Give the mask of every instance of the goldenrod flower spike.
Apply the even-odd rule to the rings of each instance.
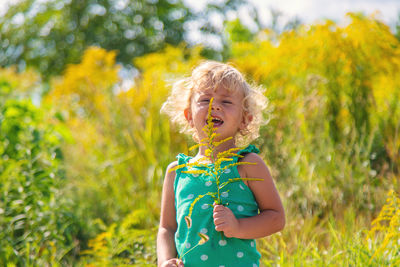
[[[174,171],[178,169],[180,169],[186,167],[197,166],[195,167],[203,166],[203,167],[207,165],[203,164],[200,164],[196,161],[197,162],[183,164],[176,166],[170,169],[169,172]]]
[[[215,201],[215,195],[218,193],[213,192],[209,192],[203,195],[200,195],[195,199],[194,200],[191,204],[189,208],[189,213],[187,217],[189,217],[190,218],[193,212],[194,206],[199,200],[206,196],[211,196]]]
[[[369,261],[369,264],[371,264],[374,258],[380,253],[387,250],[388,245],[390,248],[390,244],[395,244],[399,242],[400,238],[400,199],[393,190],[390,190],[388,194],[388,198],[386,200],[386,204],[382,208],[378,216],[371,224],[373,227],[368,233],[366,240],[367,242],[373,238],[375,234],[379,231],[383,234],[383,239],[380,243],[376,251],[374,252]]]
[[[200,143],[198,144],[194,145],[188,149],[190,150],[188,151],[191,151],[201,146],[205,146],[208,144],[204,143]]]
[[[187,164],[180,164],[182,165],[178,165],[173,168],[170,169],[169,172],[175,171],[175,170],[186,167],[187,166],[189,165]]]
[[[182,171],[182,173],[197,174],[209,174],[207,171],[203,170],[189,170],[187,171]]]
[[[214,143],[214,147],[218,147],[219,145],[232,139],[233,139],[233,137],[230,137],[226,138],[220,141]]]
[[[212,121],[211,110],[212,112],[212,105],[214,98],[211,98],[210,101],[208,110],[207,119],[207,125],[209,129],[211,129],[210,133],[211,132],[212,132],[214,128],[214,123]]]

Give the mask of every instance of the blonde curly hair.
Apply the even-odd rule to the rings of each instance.
[[[259,135],[259,129],[261,125],[266,123],[262,115],[266,109],[268,101],[264,95],[261,87],[257,86],[250,86],[239,71],[231,65],[214,61],[204,61],[193,70],[191,76],[178,81],[173,84],[171,93],[165,103],[162,105],[161,112],[169,116],[172,123],[179,124],[182,133],[191,134],[196,141],[198,140],[195,130],[190,126],[184,115],[184,110],[191,107],[192,96],[195,92],[204,91],[209,89],[216,90],[219,88],[224,88],[230,92],[234,92],[238,90],[244,92],[243,107],[244,114],[248,115],[252,118],[248,123],[245,129],[239,132],[235,137],[236,144],[245,145],[256,139]]]

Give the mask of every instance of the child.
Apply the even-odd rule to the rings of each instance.
[[[231,167],[225,170],[221,178],[223,182],[233,178],[242,177],[261,178],[256,180],[241,180],[230,184],[221,192],[222,205],[210,204],[211,197],[203,197],[194,205],[190,229],[185,219],[191,204],[199,195],[203,195],[212,190],[217,191],[214,183],[204,175],[199,175],[182,172],[185,168],[169,171],[178,165],[196,162],[197,160],[206,158],[206,146],[200,146],[196,156],[192,157],[182,154],[177,155],[178,160],[170,164],[167,169],[162,192],[161,213],[157,244],[158,266],[225,266],[229,267],[236,266],[259,266],[260,253],[256,250],[256,243],[254,239],[264,237],[280,231],[284,228],[285,220],[283,206],[268,169],[261,157],[257,155],[259,151],[252,144],[235,153],[245,156],[241,158],[233,157],[233,162],[249,162],[254,164],[245,164]],[[211,61],[206,61],[193,70],[192,76],[174,84],[171,95],[160,110],[170,116],[172,122],[179,124],[184,132],[191,133],[195,141],[199,142],[208,136],[203,128],[207,123],[209,105],[212,97],[211,114],[218,140],[223,140],[229,137],[234,137],[215,148],[214,154],[248,143],[257,137],[262,118],[262,111],[266,106],[266,98],[256,89],[248,85],[241,74],[230,65]],[[207,242],[196,247],[199,242],[198,232],[210,237]]]

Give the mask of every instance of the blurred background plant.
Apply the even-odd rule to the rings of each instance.
[[[155,233],[158,231],[154,224],[154,214],[145,209],[138,209],[125,216],[122,222],[114,223],[107,227],[105,231],[89,241],[89,249],[82,252],[84,256],[82,261],[86,262],[86,266],[130,266],[134,265],[143,266],[151,266],[156,260]]]
[[[196,16],[180,2],[157,1],[78,1],[35,1],[21,0],[0,19],[0,187],[0,264],[8,266],[71,266],[154,265],[156,261],[154,242],[159,216],[161,189],[165,168],[179,152],[187,153],[193,142],[190,137],[182,135],[159,111],[174,81],[190,74],[193,67],[206,58],[225,59],[233,63],[253,83],[264,86],[270,102],[268,112],[269,124],[262,128],[260,138],[255,142],[270,167],[285,205],[288,224],[282,233],[258,241],[265,266],[292,266],[298,263],[309,266],[334,266],[341,265],[370,266],[399,263],[400,253],[396,245],[381,249],[380,242],[386,238],[385,234],[368,234],[375,226],[370,224],[379,214],[391,189],[398,200],[400,161],[400,45],[399,40],[389,27],[374,17],[348,13],[346,25],[340,25],[330,21],[305,26],[294,20],[291,27],[277,28],[276,23],[267,28],[250,30],[239,20],[225,20],[222,31],[203,24],[206,34],[220,35],[222,49],[212,49],[207,46],[190,46],[184,42],[181,22]],[[210,4],[204,12],[220,12],[227,19],[227,9],[236,10],[241,1],[228,1],[226,6]],[[142,37],[129,41],[127,29],[149,29]],[[129,72],[129,82],[120,74],[133,67],[136,72]],[[390,228],[394,236],[398,236],[398,228]],[[132,41],[135,50],[127,49]]]
[[[66,181],[65,173],[62,167],[62,153],[60,146],[66,130],[47,123],[44,115],[45,109],[40,109],[34,106],[29,99],[20,96],[40,82],[37,75],[32,72],[18,74],[12,69],[0,71],[0,183],[1,187],[0,196],[0,262],[9,266],[51,266],[62,266],[79,253],[75,244],[76,240],[79,235],[79,228],[69,200],[61,198],[60,190]]]

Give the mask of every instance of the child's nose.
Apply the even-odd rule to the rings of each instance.
[[[220,105],[214,102],[212,104],[212,110],[221,110],[221,109]]]

